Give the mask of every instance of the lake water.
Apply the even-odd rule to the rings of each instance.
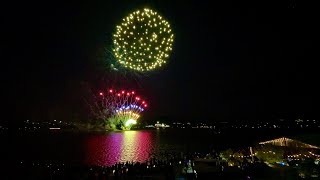
[[[117,162],[134,161],[144,161],[148,159],[153,155],[158,155],[163,153],[198,152],[208,152],[214,149],[222,149],[228,147],[247,147],[263,139],[259,134],[243,133],[225,133],[224,135],[218,134],[211,130],[201,129],[162,129],[158,130],[155,129],[151,130],[127,131],[120,132],[94,133],[67,133],[63,132],[37,133],[21,134],[14,137],[9,151],[12,156],[10,158],[3,153],[5,159],[9,159],[13,158],[18,161],[47,162],[59,162],[92,165],[112,165]]]

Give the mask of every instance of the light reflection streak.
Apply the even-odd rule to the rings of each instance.
[[[152,154],[153,148],[151,148],[152,140],[152,136],[151,132],[147,131],[125,131],[123,132],[114,132],[104,135],[93,135],[85,140],[85,154],[84,163],[90,165],[99,165],[108,166],[113,165],[118,162],[127,162],[125,161],[141,162],[145,161],[150,158],[150,154]]]

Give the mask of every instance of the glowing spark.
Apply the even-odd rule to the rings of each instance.
[[[125,124],[126,127],[130,126],[130,125],[138,123],[135,121],[137,120],[131,119],[127,120],[127,122]]]
[[[173,34],[169,24],[166,20],[157,13],[149,9],[142,9],[144,10],[134,12],[130,14],[124,19],[120,25],[116,26],[116,31],[113,35],[114,41],[114,47],[113,52],[116,58],[120,64],[127,68],[141,72],[150,71],[156,68],[161,67],[167,61],[172,50],[173,40]]]

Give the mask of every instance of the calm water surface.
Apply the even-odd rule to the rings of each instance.
[[[150,158],[151,154],[154,153],[155,147],[155,138],[154,134],[150,131],[127,131],[125,132],[110,133],[105,135],[92,135],[85,139],[84,143],[85,149],[85,157],[84,162],[85,164],[102,165],[106,165],[115,164],[116,162],[137,161],[142,162]]]
[[[215,148],[246,146],[253,142],[256,137],[251,134],[225,135],[218,135],[214,132],[209,130],[182,130],[166,129],[164,130],[145,130],[135,131],[113,132],[96,134],[74,133],[66,133],[54,132],[46,134],[41,134],[37,133],[17,136],[13,144],[14,158],[18,160],[46,162],[59,162],[83,164],[94,165],[112,165],[117,162],[134,161],[138,161],[142,162],[148,159],[153,155],[157,155],[169,152],[171,153],[190,152],[208,152]]]

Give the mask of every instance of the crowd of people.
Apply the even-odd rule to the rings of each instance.
[[[81,179],[94,180],[117,179],[188,179],[196,179],[196,174],[193,169],[194,165],[193,158],[200,155],[199,153],[187,154],[189,155],[181,154],[174,154],[169,153],[165,154],[159,154],[157,157],[153,156],[148,160],[144,162],[119,162],[111,166],[81,165],[77,164],[53,163],[46,163],[22,161],[17,163],[17,167],[21,173],[15,174],[10,174],[11,178],[13,175],[15,180],[17,178],[32,179]]]
[[[48,162],[20,161],[14,164],[15,168],[20,173],[3,173],[1,179],[48,179],[52,180],[59,179],[63,179],[74,180],[72,179],[91,180],[124,179],[180,179],[189,180],[198,179],[204,175],[196,171],[198,163],[197,159],[208,159],[219,160],[219,153],[213,151],[209,153],[201,153],[197,152],[189,153],[161,153],[154,155],[150,155],[150,159],[143,162],[136,162],[130,161],[117,163],[109,166],[105,165],[97,166],[99,165],[84,165],[78,162],[76,163]],[[216,164],[217,169],[221,168],[215,175],[220,176],[223,171],[223,164]]]

